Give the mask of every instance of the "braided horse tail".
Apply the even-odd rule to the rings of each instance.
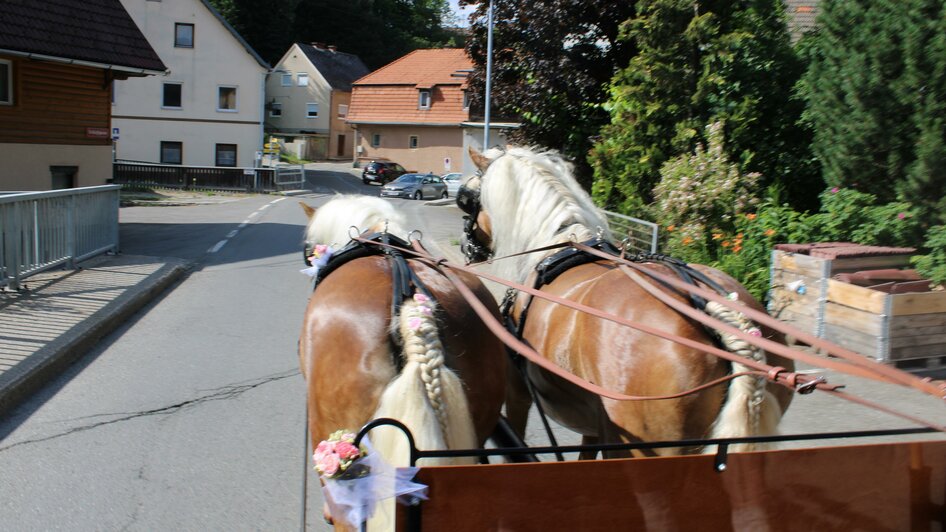
[[[710,438],[721,438],[775,435],[782,415],[782,411],[775,396],[767,390],[765,378],[749,375],[734,378],[729,386],[724,404],[711,430]],[[753,324],[745,315],[713,301],[706,303],[706,311],[709,315],[745,332],[753,332]],[[766,362],[765,351],[728,333],[720,333],[720,341],[730,352],[762,363]],[[733,452],[759,450],[765,448],[765,444],[751,443],[730,445]],[[738,363],[733,363],[733,373],[745,371],[750,368]]]
[[[477,439],[466,396],[460,379],[446,364],[435,317],[435,303],[419,293],[402,305],[398,325],[403,342],[402,354],[404,367],[382,394],[375,418],[387,417],[399,420],[409,428],[414,437],[416,447],[421,450],[470,449],[477,447]],[[372,444],[390,463],[402,466],[408,465],[409,450],[407,440],[399,430],[382,426],[372,430]],[[475,463],[474,458],[431,458],[424,461],[424,465]]]

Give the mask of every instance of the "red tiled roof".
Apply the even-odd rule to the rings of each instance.
[[[422,88],[428,88],[438,85],[465,85],[466,79],[465,72],[473,69],[473,64],[463,49],[422,49],[414,51],[363,77],[355,82],[354,86],[365,85],[410,85]]]
[[[469,110],[463,108],[463,91],[467,84],[466,72],[474,66],[463,49],[425,49],[412,52],[353,83],[351,100],[347,121],[351,123],[414,124],[458,124],[469,119]],[[430,90],[430,109],[418,109],[420,90]]]

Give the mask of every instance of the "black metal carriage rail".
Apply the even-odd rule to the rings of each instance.
[[[468,457],[485,458],[496,456],[505,457],[568,453],[644,450],[685,447],[698,447],[717,446],[715,467],[718,472],[725,472],[729,446],[733,444],[791,442],[836,439],[862,438],[934,433],[939,431],[928,427],[830,432],[713,439],[694,439],[616,444],[571,445],[551,446],[440,450],[421,450],[416,447],[414,438],[408,427],[399,421],[391,418],[380,418],[372,421],[361,428],[355,439],[356,447],[372,429],[381,426],[392,426],[402,431],[408,440],[410,451],[410,466],[415,467],[418,460],[429,458]]]

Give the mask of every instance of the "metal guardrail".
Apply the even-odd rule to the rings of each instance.
[[[305,171],[303,165],[288,165],[283,164],[275,166],[275,182],[276,190],[286,190],[293,187],[300,188],[305,182]]]
[[[159,164],[137,161],[116,161],[113,166],[113,183],[136,186],[154,186],[170,188],[207,189],[250,191],[274,191],[278,189],[275,179],[276,172],[271,168],[209,167]]]
[[[626,239],[628,248],[647,253],[656,253],[658,244],[658,225],[654,223],[609,211],[604,211],[610,227],[615,239],[619,241]]]
[[[74,268],[78,262],[110,251],[117,252],[119,243],[119,192],[121,187],[115,184],[44,192],[11,193],[0,196],[0,287],[20,288],[23,278],[60,266]]]

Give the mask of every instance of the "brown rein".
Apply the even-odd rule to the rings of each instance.
[[[945,432],[944,427],[841,392],[842,386],[828,384],[823,378],[800,374],[742,357],[716,347],[684,338],[641,324],[468,267],[456,265],[434,257],[416,240],[411,240],[412,250],[355,237],[358,241],[398,250],[422,260],[443,274],[458,290],[493,333],[508,346],[526,357],[529,361],[587,391],[613,400],[630,401],[672,399],[695,393],[743,375],[755,375],[804,394],[817,390]],[[451,270],[463,271],[600,318],[633,328],[751,368],[751,371],[735,373],[675,394],[663,396],[631,396],[608,390],[568,372],[542,356],[507,330],[460,279]],[[858,360],[861,356],[801,332],[762,313],[703,289],[644,268],[639,265],[575,242],[567,242],[521,253],[517,255],[569,246],[621,264],[622,269],[656,297],[673,308],[711,327],[735,335],[752,345],[793,359],[855,375],[913,387],[941,399],[946,393],[946,385],[938,387],[930,381],[906,375],[875,363],[881,370],[868,364],[863,368],[817,357],[763,338],[753,336],[708,316],[669,296],[626,267],[632,267],[653,278],[736,310],[776,330],[787,331],[808,343],[831,354],[841,350],[847,360]]]
[[[935,385],[931,379],[922,379],[886,366],[842,347],[819,338],[778,321],[767,314],[730,300],[712,291],[686,283],[676,278],[653,271],[626,259],[612,256],[580,243],[573,243],[572,246],[587,253],[619,263],[622,270],[651,294],[676,310],[704,323],[706,318],[713,321],[711,326],[721,329],[768,351],[791,358],[796,357],[801,361],[858,376],[910,387],[941,399],[946,399],[946,383]],[[784,333],[789,333],[806,344],[849,362],[848,364],[818,357],[788,347],[764,338],[754,337],[725,324],[720,327],[717,321],[668,296],[652,284],[647,282],[630,270],[631,268],[661,282],[727,306],[744,314],[754,321]]]

